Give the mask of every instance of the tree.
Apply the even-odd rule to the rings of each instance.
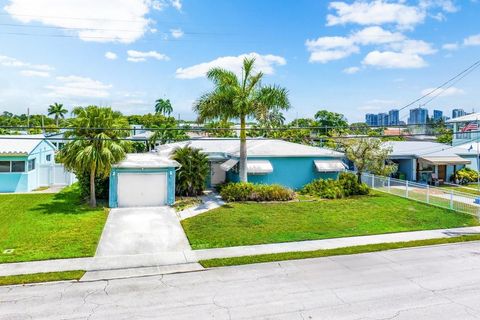
[[[73,171],[78,175],[83,175],[88,173],[90,178],[90,207],[96,207],[95,184],[95,178],[105,178],[109,176],[112,165],[120,161],[125,158],[126,152],[130,150],[130,142],[121,139],[129,135],[128,130],[118,130],[129,126],[126,120],[119,112],[115,112],[110,108],[102,108],[95,106],[89,106],[85,108],[81,107],[76,108],[71,112],[75,117],[71,123],[71,129],[65,133],[65,138],[73,138],[74,140],[66,144],[59,154],[59,158],[66,168]]]
[[[243,61],[242,73],[240,78],[233,72],[220,68],[212,68],[207,73],[207,78],[213,82],[215,87],[213,91],[203,95],[195,102],[194,109],[197,113],[199,118],[199,123],[206,120],[225,119],[240,119],[240,182],[247,182],[246,160],[247,158],[246,125],[246,118],[250,116],[259,119],[263,117],[272,110],[286,110],[290,108],[290,104],[287,90],[275,85],[266,86],[261,83],[264,74],[260,72],[255,73],[254,69],[255,59],[245,58]]]
[[[68,112],[63,106],[63,104],[55,103],[51,105],[50,105],[48,110],[48,114],[49,116],[53,115],[56,122],[56,125],[58,128],[59,124],[59,119],[61,118],[63,119]]]
[[[323,134],[328,135],[334,128],[338,133],[348,128],[348,123],[344,115],[338,113],[332,112],[325,110],[321,110],[316,113],[314,117],[316,119],[318,127],[325,127],[322,131]]]
[[[389,175],[393,173],[397,170],[397,165],[387,159],[392,151],[390,147],[385,146],[381,139],[375,138],[359,138],[357,139],[344,139],[341,142],[346,156],[355,166],[357,173],[359,183],[361,183],[361,177],[362,173],[367,171],[379,175]]]
[[[184,196],[196,196],[201,194],[205,188],[207,177],[209,173],[209,164],[207,156],[198,149],[195,149],[187,146],[176,150],[175,151],[173,157],[181,166],[176,173],[176,194]]]
[[[173,108],[169,99],[157,99],[156,101],[155,108],[155,112],[158,114],[169,115],[173,112]]]

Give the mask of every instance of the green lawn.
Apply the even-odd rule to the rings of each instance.
[[[234,203],[182,221],[182,224],[191,244],[194,249],[222,247],[320,239],[418,230],[422,230],[479,225],[476,217],[424,204],[384,193],[375,192],[369,196],[362,196],[336,200],[324,200],[282,203]]]
[[[49,282],[53,281],[74,280],[79,280],[85,273],[85,271],[78,270],[76,271],[56,272],[44,273],[28,274],[22,275],[8,276],[4,276],[0,277],[0,286],[8,285],[27,284],[32,283]]]
[[[105,208],[92,209],[80,203],[78,187],[72,186],[57,194],[6,194],[0,195],[0,263],[65,258],[93,256],[108,214]],[[9,249],[14,249],[13,253],[5,252]]]

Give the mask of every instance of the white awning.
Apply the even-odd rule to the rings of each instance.
[[[440,156],[436,157],[432,156],[433,157],[421,157],[420,160],[427,163],[435,165],[454,165],[469,164],[472,162],[459,156]]]
[[[314,160],[314,163],[316,168],[318,172],[340,172],[345,170],[346,168],[345,164],[340,160]]]
[[[228,171],[232,169],[238,162],[238,160],[234,159],[230,159],[220,165],[221,169],[224,171]]]
[[[273,167],[269,160],[248,160],[247,163],[247,173],[256,174],[265,174],[273,172]]]

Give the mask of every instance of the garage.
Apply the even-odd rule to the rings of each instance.
[[[126,159],[113,167],[110,176],[110,197],[109,201],[110,207],[114,208],[119,207],[123,208],[134,207],[155,207],[167,205],[172,205],[175,201],[175,171],[179,164],[175,161],[155,153],[148,153],[146,154],[131,154],[127,155]]]

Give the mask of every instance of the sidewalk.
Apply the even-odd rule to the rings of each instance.
[[[201,197],[202,201],[200,205],[182,210],[184,211],[177,212],[177,215],[181,221],[182,220],[201,214],[208,211],[225,205],[225,203],[218,194],[214,192],[211,192],[206,195]]]
[[[325,249],[331,249],[354,246],[420,240],[446,238],[471,234],[480,234],[480,226],[472,227],[407,232],[377,235],[363,236],[318,240],[246,246],[198,250],[179,252],[163,252],[159,254],[104,257],[100,260],[92,257],[88,258],[66,259],[30,262],[0,264],[0,276],[47,272],[82,270],[96,272],[99,278],[92,278],[88,280],[95,280],[121,277],[126,274],[132,274],[138,276],[142,270],[148,269],[148,274],[157,274],[193,271],[202,270],[196,262],[200,260],[219,258],[223,258],[276,253],[300,251],[309,251]]]

